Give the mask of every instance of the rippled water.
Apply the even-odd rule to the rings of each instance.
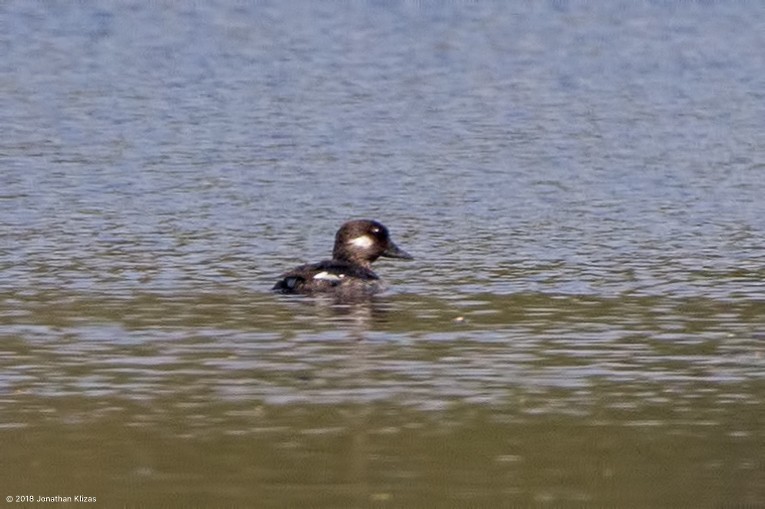
[[[4,496],[95,496],[100,506],[387,507],[559,505],[638,507],[756,506],[765,500],[765,255],[762,248],[765,231],[765,59],[765,9],[757,2],[503,3],[440,5],[401,3],[243,3],[219,1],[196,4],[106,2],[94,4],[12,3],[0,5],[0,126],[0,487]],[[396,242],[417,258],[411,262],[380,260],[375,266],[392,291],[372,301],[351,304],[270,294],[276,276],[291,266],[328,257],[336,227],[352,217],[373,217],[388,225]]]

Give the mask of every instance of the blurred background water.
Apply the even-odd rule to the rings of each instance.
[[[751,507],[765,502],[765,200],[765,6],[758,2],[235,2],[207,2],[5,2],[0,5],[0,482],[1,495],[94,495],[99,506],[376,507],[506,507],[520,505]],[[416,260],[375,264],[392,291],[370,302],[347,304],[271,295],[268,288],[287,267],[328,257],[339,224],[355,217],[377,218]]]

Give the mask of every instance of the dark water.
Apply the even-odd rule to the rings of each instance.
[[[521,505],[628,507],[761,507],[765,502],[765,81],[765,7],[760,2],[712,2],[248,3],[224,2],[11,2],[0,4],[0,497],[96,496],[95,504],[8,502],[9,506],[200,507],[507,507]],[[353,304],[275,296],[268,291],[277,274],[295,264],[327,257],[337,225],[351,217],[374,217],[388,225],[397,243],[418,258],[413,262],[379,261],[376,267],[393,289],[373,302]]]

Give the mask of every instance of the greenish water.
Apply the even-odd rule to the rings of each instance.
[[[214,1],[203,5],[7,3],[0,6],[0,99],[0,465],[0,498],[10,507],[496,507],[535,506],[654,507],[760,507],[765,499],[765,207],[764,8],[758,3],[491,3],[428,6],[403,3],[280,4]],[[270,294],[276,276],[296,264],[326,258],[339,223],[354,217],[373,217],[388,225],[396,242],[417,258],[413,262],[379,261],[374,268],[392,287],[385,296],[353,304]],[[27,502],[22,497],[57,496],[96,496],[96,502]]]
[[[27,493],[45,485],[47,492],[95,494],[109,506],[140,503],[186,506],[233,506],[503,505],[575,502],[614,505],[682,506],[694,499],[722,507],[734,501],[756,505],[762,497],[763,336],[751,325],[761,318],[758,305],[724,304],[704,299],[618,298],[475,294],[470,301],[399,295],[369,303],[345,306],[245,293],[183,296],[136,295],[127,300],[52,293],[27,297],[16,306],[30,313],[4,321],[2,357],[3,387],[4,482]]]

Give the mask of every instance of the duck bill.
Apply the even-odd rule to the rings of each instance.
[[[388,246],[381,256],[391,258],[396,258],[412,260],[413,256],[401,249],[392,242],[389,242]]]

